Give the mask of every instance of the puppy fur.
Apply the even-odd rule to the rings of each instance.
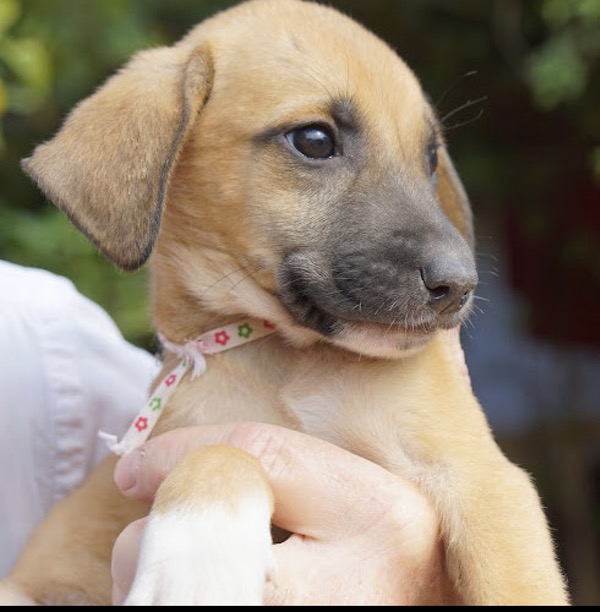
[[[415,483],[432,501],[440,516],[447,570],[460,600],[468,604],[567,604],[568,597],[540,500],[527,474],[508,461],[496,444],[466,377],[458,369],[443,335],[466,320],[476,281],[471,207],[444,144],[442,130],[414,74],[385,43],[333,8],[298,0],[250,0],[202,22],[172,47],[143,51],[72,111],[54,138],[38,148],[22,165],[41,189],[106,256],[126,271],[149,262],[152,310],[156,329],[177,344],[248,315],[269,320],[278,327],[276,335],[208,358],[207,372],[196,380],[184,379],[159,420],[155,434],[186,425],[262,420],[301,430],[356,452]],[[228,447],[217,447],[200,456],[192,453],[162,485],[150,518],[138,573],[129,604],[261,603],[264,584],[273,571],[269,527],[273,499],[259,465]],[[122,498],[111,481],[116,458],[108,458],[80,489],[55,507],[29,544],[2,589],[4,601],[105,604],[110,602],[110,553],[115,538],[124,526],[149,510]],[[217,534],[231,538],[239,556],[217,560]],[[164,373],[176,364],[176,356],[165,353]],[[177,535],[186,529],[204,544]],[[197,549],[214,551],[204,559]]]

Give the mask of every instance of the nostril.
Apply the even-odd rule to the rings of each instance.
[[[437,279],[432,278],[431,272],[425,269],[420,269],[420,275],[423,283],[429,293],[431,299],[436,301],[446,298],[452,290],[449,284],[446,284]]]
[[[439,313],[446,313],[455,312],[463,308],[468,302],[475,284],[475,279],[459,266],[451,266],[445,261],[436,260],[430,264],[419,270],[423,284],[427,292],[427,299],[429,306]]]
[[[441,285],[433,288],[428,287],[430,295],[433,300],[439,300],[443,299],[448,295],[451,290],[449,286],[445,285]]]

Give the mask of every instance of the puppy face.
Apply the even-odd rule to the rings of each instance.
[[[472,234],[469,204],[444,147],[440,128],[414,74],[385,44],[351,20],[324,6],[293,0],[253,0],[202,23],[173,48],[143,53],[74,112],[53,141],[38,148],[24,168],[109,257],[126,269],[141,265],[152,250],[154,308],[158,325],[176,335],[200,333],[203,329],[193,329],[200,310],[234,315],[249,314],[270,319],[295,343],[308,343],[320,339],[372,356],[397,357],[422,347],[436,329],[457,325],[465,318],[477,279],[471,246]],[[62,170],[70,176],[57,181],[58,156]],[[173,319],[186,322],[180,330],[173,328]]]

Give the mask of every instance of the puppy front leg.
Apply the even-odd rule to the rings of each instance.
[[[499,456],[464,469],[452,470],[454,477],[447,480],[450,486],[429,492],[438,502],[447,549],[447,564],[451,579],[467,604],[474,605],[567,605],[569,601],[564,579],[555,555],[553,544],[539,497],[527,474],[509,461],[497,451]]]
[[[264,586],[275,570],[270,526],[274,503],[270,486],[258,461],[247,453],[230,446],[211,446],[190,453],[171,472],[159,488],[144,533],[137,572],[125,605],[262,605]]]

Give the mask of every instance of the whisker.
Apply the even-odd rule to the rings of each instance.
[[[243,276],[238,280],[238,281],[231,284],[230,289],[233,290],[241,283],[252,277],[252,273],[248,272]],[[241,268],[240,271],[242,271]]]
[[[451,117],[462,111],[467,109],[477,104],[484,102],[489,97],[484,96],[471,100],[471,99],[447,113],[440,119],[440,124],[444,125],[444,129],[446,129],[445,124],[446,120]]]
[[[465,126],[478,120],[482,117],[483,113],[483,110],[480,110],[478,114],[472,118],[468,120],[447,126],[444,126],[444,131],[447,132],[454,129]]]
[[[221,283],[224,281],[230,280],[233,276],[243,272],[245,273],[243,277],[236,282],[231,284],[231,289],[235,288],[239,283],[248,278],[252,276],[252,268],[251,264],[246,266],[243,266],[231,271],[228,273],[219,277],[211,284],[206,287],[203,292],[201,297],[205,297],[208,293],[217,287]]]
[[[476,75],[478,72],[477,70],[473,70],[464,74],[455,81],[448,87],[446,89],[439,98],[436,103],[436,108],[438,108],[448,94],[454,89],[461,83],[468,78]]]

